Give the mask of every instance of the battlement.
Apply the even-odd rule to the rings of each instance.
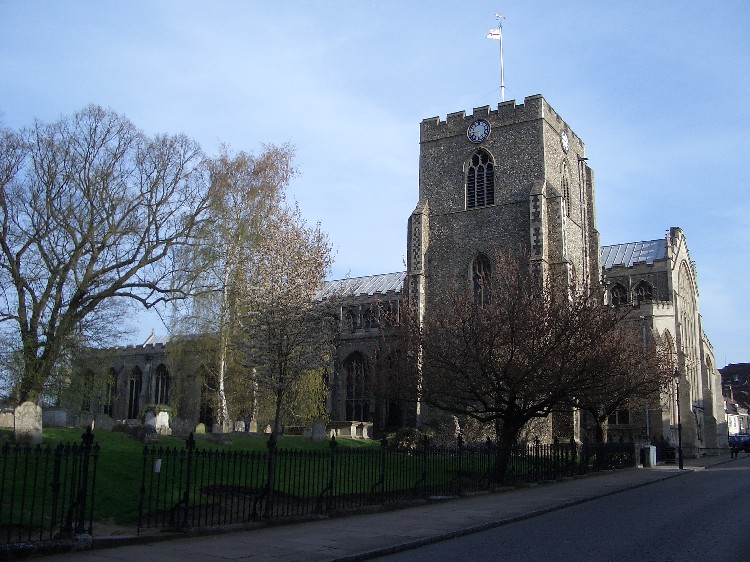
[[[565,129],[573,139],[583,146],[583,142],[565,123],[559,115],[546,101],[541,94],[525,97],[524,104],[519,104],[514,100],[499,103],[494,110],[490,105],[474,108],[471,114],[461,111],[449,113],[444,121],[437,117],[423,119],[421,123],[421,140],[424,142],[458,134],[465,134],[465,129],[472,120],[480,117],[488,119],[493,127],[497,127],[541,119],[545,119],[556,126],[559,130]]]

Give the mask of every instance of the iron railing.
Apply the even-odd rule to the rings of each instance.
[[[94,493],[99,445],[94,443],[94,436],[89,426],[83,435],[81,444],[60,444],[55,447],[6,444],[0,450],[0,543],[9,544],[40,541],[93,533],[93,513]]]
[[[435,447],[425,440],[412,449],[394,449],[384,438],[380,448],[341,448],[333,437],[327,451],[280,450],[270,438],[267,451],[245,452],[198,449],[191,433],[184,448],[144,447],[138,531],[148,528],[182,529],[247,523],[260,520],[291,518],[344,512],[368,506],[420,498],[451,496],[492,489],[504,485],[514,485],[551,480],[608,469],[629,467],[637,464],[635,443],[584,444],[558,443],[543,446],[538,441],[503,451],[489,442],[478,446],[467,446],[460,441],[453,447]],[[508,453],[508,463],[500,463],[504,453]]]

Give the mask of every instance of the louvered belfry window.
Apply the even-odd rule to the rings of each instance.
[[[468,209],[487,206],[494,205],[494,166],[490,155],[486,150],[479,149],[471,157],[467,173],[466,188],[466,208]]]

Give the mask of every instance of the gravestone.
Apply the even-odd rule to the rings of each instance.
[[[101,430],[110,431],[113,429],[115,423],[113,418],[106,414],[96,414],[94,420],[95,426],[97,430]]]
[[[31,402],[25,402],[15,409],[15,423],[14,438],[16,443],[30,444],[31,445],[41,444],[42,440],[42,408]]]
[[[0,414],[0,428],[5,428],[9,429],[14,428],[15,422],[15,413],[11,410],[3,410]]]
[[[237,432],[245,432],[245,422],[242,420],[236,420],[235,423],[234,431]]]
[[[271,424],[268,424],[265,429],[264,433],[267,434],[268,434],[272,433],[272,429],[270,425]]]
[[[252,418],[249,424],[249,432],[253,433],[257,433],[258,431],[258,425],[256,420]]]
[[[68,409],[61,407],[51,407],[42,409],[42,419],[43,427],[56,428],[66,428],[68,421]]]
[[[169,413],[166,411],[161,411],[156,414],[155,419],[155,426],[156,432],[160,435],[171,435],[172,432],[170,428],[169,419]]]
[[[321,419],[314,419],[312,426],[312,441],[322,441],[326,439],[326,422]]]
[[[206,427],[204,423],[198,423],[195,428],[195,434],[206,434]]]

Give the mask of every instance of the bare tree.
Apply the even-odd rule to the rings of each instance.
[[[626,318],[614,328],[600,337],[597,346],[589,350],[587,362],[591,374],[586,383],[567,401],[568,405],[589,413],[595,424],[595,440],[600,443],[606,441],[608,418],[619,410],[630,407],[651,407],[658,403],[661,392],[665,391],[672,382],[673,368],[668,362],[668,355],[654,341],[644,342],[639,328]],[[612,313],[626,315],[628,311],[612,311]]]
[[[96,335],[91,329],[112,304],[125,299],[148,307],[187,296],[191,276],[175,277],[174,254],[193,241],[196,232],[206,218],[208,185],[199,145],[182,135],[147,137],[123,116],[97,106],[92,106],[52,124],[35,123],[31,128],[17,132],[5,130],[0,136],[0,284],[2,292],[0,324],[21,352],[23,368],[13,392],[16,401],[35,400],[40,396],[71,335],[77,332],[87,338]]]
[[[543,286],[524,257],[498,250],[493,257],[491,271],[480,279],[470,280],[463,289],[444,295],[444,303],[434,303],[421,321],[411,309],[402,311],[398,340],[404,347],[400,350],[381,350],[381,364],[392,388],[398,388],[402,397],[411,395],[429,406],[451,413],[470,417],[484,424],[493,424],[498,441],[495,477],[503,481],[511,447],[526,424],[532,420],[546,417],[583,389],[588,388],[599,373],[591,367],[591,352],[623,320],[621,315],[602,305],[601,295],[595,291],[562,291],[554,278]]]
[[[200,243],[185,254],[186,270],[198,270],[202,291],[189,302],[189,310],[177,317],[177,329],[180,333],[213,334],[217,340],[213,353],[215,360],[206,363],[216,387],[219,422],[225,432],[231,428],[227,383],[228,373],[235,374],[233,395],[253,396],[239,388],[251,379],[250,373],[236,360],[238,353],[236,349],[237,304],[247,285],[248,270],[272,219],[282,207],[287,185],[296,172],[293,163],[293,147],[285,146],[266,146],[258,156],[243,152],[233,153],[225,146],[217,158],[208,160],[211,188],[209,214],[210,220],[199,232]],[[247,404],[236,404],[239,409],[247,408]]]
[[[326,236],[318,225],[309,228],[300,216],[299,209],[295,207],[273,217],[248,269],[247,290],[240,318],[244,327],[248,364],[255,369],[255,381],[260,391],[269,394],[274,406],[273,436],[277,436],[281,429],[281,418],[284,405],[298,384],[310,385],[309,376],[322,377],[332,358],[335,324],[330,313],[331,303],[316,300],[315,296],[331,266],[331,250]]]

